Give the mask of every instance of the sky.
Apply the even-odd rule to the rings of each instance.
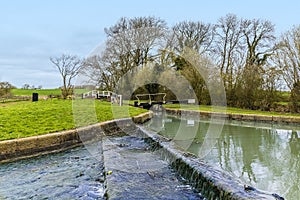
[[[235,14],[240,18],[245,18],[249,19],[258,18],[269,20],[275,24],[276,35],[279,35],[289,30],[295,25],[300,25],[300,1],[296,0],[254,0],[250,1],[234,0],[189,0],[182,1],[176,0],[152,0],[150,1],[134,0],[44,0],[0,0],[0,81],[7,81],[20,88],[25,84],[40,86],[44,88],[59,88],[62,84],[61,78],[57,70],[51,63],[49,57],[59,57],[62,53],[77,55],[84,58],[96,47],[105,41],[105,37],[104,28],[112,26],[122,17],[154,16],[165,20],[169,27],[183,20],[201,21],[207,23],[216,23],[219,18],[224,16],[229,13]]]

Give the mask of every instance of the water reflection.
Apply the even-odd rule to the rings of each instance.
[[[212,138],[212,140],[216,140],[216,144],[205,158],[206,161],[227,171],[244,182],[260,189],[280,194],[287,199],[300,199],[300,167],[299,163],[300,155],[300,126],[284,125],[262,123],[231,121],[227,121],[224,126],[220,138]],[[148,126],[165,136],[171,138],[179,145],[187,149],[191,152],[198,155],[208,129],[210,121],[206,120],[196,121],[192,119],[180,119],[173,117],[160,115],[156,115],[154,119]],[[189,133],[192,133],[197,130],[197,134],[193,139]],[[192,138],[193,142],[187,147],[187,145]]]

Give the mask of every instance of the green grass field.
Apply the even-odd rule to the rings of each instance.
[[[31,96],[33,92],[34,93],[37,93],[42,96],[57,95],[61,95],[61,89],[41,89],[37,90],[33,89],[12,89],[12,91],[11,91],[14,96]],[[85,89],[75,89],[75,93],[78,94],[79,94],[89,91]]]
[[[83,126],[99,122],[110,120],[117,118],[122,118],[137,115],[147,111],[142,109],[126,106],[121,106],[111,105],[111,103],[91,100],[77,100],[75,101],[54,99],[45,101],[31,102],[27,101],[14,103],[4,104],[0,107],[0,140],[4,140],[39,135],[59,131],[72,129],[79,126]]]
[[[29,89],[12,89],[12,91],[11,91],[14,96],[31,96],[33,92],[34,93],[38,93],[40,95],[59,95],[61,94],[61,90],[59,89],[43,89],[39,90]]]
[[[258,115],[277,116],[289,116],[300,117],[300,114],[285,113],[271,112],[255,110],[251,110],[238,108],[230,107],[223,107],[213,106],[215,107],[204,105],[199,105],[201,106],[195,105],[188,105],[182,104],[184,105],[176,104],[167,104],[163,106],[166,108],[178,109],[187,110],[195,110],[211,112],[216,112],[238,114],[253,114]]]

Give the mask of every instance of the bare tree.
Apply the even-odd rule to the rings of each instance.
[[[110,50],[118,59],[121,65],[126,68],[129,69],[145,64],[147,64],[148,60],[153,60],[156,55],[153,55],[160,39],[164,36],[166,28],[166,22],[158,18],[152,17],[137,17],[132,19],[122,18],[113,26],[109,28],[105,29],[105,31],[108,37],[107,45]]]
[[[29,89],[30,87],[30,85],[26,83],[26,85],[25,83],[22,87],[22,89]]]
[[[278,48],[276,52],[276,56],[274,56],[274,60],[276,64],[280,67],[283,73],[283,78],[288,88],[291,90],[293,89],[295,84],[300,82],[300,26],[297,26],[283,34],[282,35],[278,44]]]
[[[92,79],[94,80],[98,79],[99,84],[103,86],[103,89],[113,90],[120,79],[122,77],[127,73],[133,70],[137,70],[151,61],[158,59],[158,50],[159,42],[163,37],[165,33],[166,25],[165,21],[154,17],[138,17],[130,19],[122,17],[115,25],[105,29],[105,33],[107,34],[107,38],[104,51],[93,58],[88,58],[84,64],[89,67],[91,71],[96,70],[97,73],[90,73]],[[128,84],[130,84],[130,80],[128,80]]]
[[[300,100],[300,43],[300,26],[296,26],[282,35],[278,44],[278,48],[274,57],[274,61],[277,66],[279,66],[282,73],[283,80],[285,81],[286,85],[291,91],[291,104],[292,102],[291,109],[292,111],[297,112],[300,110],[300,106],[297,104]]]
[[[65,100],[68,96],[68,95],[72,95],[73,91],[72,80],[77,76],[83,65],[82,66],[82,61],[78,56],[72,55],[63,54],[59,57],[51,57],[50,60],[58,70],[62,78],[63,83],[62,90],[62,96]]]
[[[116,84],[116,79],[118,79],[118,73],[114,70],[116,70],[116,66],[112,59],[111,62],[107,61],[109,60],[105,60],[103,54],[102,56],[98,55],[94,55],[85,59],[83,63],[84,67],[82,71],[82,74],[88,77],[88,83],[96,85],[98,85],[101,89],[106,90],[113,90]],[[107,58],[105,55],[106,59],[111,58],[108,56]]]
[[[214,26],[211,24],[206,24],[202,22],[185,21],[177,23],[172,29],[175,37],[176,42],[174,48],[177,52],[180,52],[184,50],[184,48],[188,47],[188,48],[192,49],[201,54],[205,52],[209,51],[214,38]]]
[[[257,19],[252,19],[254,20],[242,20],[242,30],[243,38],[244,38],[247,49],[247,61],[246,65],[251,66],[256,65],[261,66],[266,63],[267,59],[271,56],[274,51],[274,44],[275,40],[274,31],[275,31],[274,26],[270,21]]]
[[[216,25],[216,36],[214,42],[214,55],[213,55],[216,59],[216,63],[220,70],[220,73],[223,79],[224,84],[227,94],[227,101],[231,106],[236,99],[235,94],[235,90],[237,82],[237,78],[240,76],[242,67],[244,64],[245,56],[245,52],[242,43],[241,20],[237,18],[237,15],[229,14],[224,17],[221,17]]]
[[[195,66],[186,59],[183,55],[185,55],[187,51],[193,51],[193,52],[201,55],[205,54],[207,55],[210,53],[214,36],[215,27],[211,24],[206,24],[202,22],[185,21],[175,24],[172,28],[171,34],[169,34],[166,43],[166,49],[169,51],[162,51],[162,63],[167,63],[169,66],[174,68],[178,71],[189,81],[191,86],[196,92],[197,97],[200,103],[208,103],[206,96],[204,95],[207,90],[205,86],[205,82],[202,77],[197,68],[199,66]]]
[[[236,96],[240,97],[240,104],[239,106],[252,109],[256,109],[260,107],[261,95],[260,91],[263,91],[264,79],[264,75],[267,69],[266,70],[268,60],[274,52],[275,46],[274,25],[270,21],[257,19],[252,20],[242,20],[242,28],[243,42],[245,46],[246,50],[246,55],[245,66],[243,69],[241,78],[240,83],[240,87],[239,89],[240,93]]]

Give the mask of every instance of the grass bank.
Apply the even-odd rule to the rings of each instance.
[[[27,137],[65,130],[72,129],[79,126],[83,126],[99,122],[101,122],[118,118],[122,118],[137,115],[147,111],[142,109],[126,106],[119,107],[110,103],[91,100],[76,100],[73,105],[72,100],[62,100],[54,99],[52,100],[33,102],[22,102],[7,104],[0,107],[0,140],[4,140]]]
[[[188,105],[182,104],[184,105],[176,104],[165,104],[164,107],[167,108],[175,109],[188,110],[196,110],[207,112],[217,112],[231,114],[251,114],[255,115],[274,116],[283,116],[300,117],[300,114],[288,113],[271,112],[255,110],[242,109],[240,108],[229,107],[213,106],[215,107],[204,105]]]

